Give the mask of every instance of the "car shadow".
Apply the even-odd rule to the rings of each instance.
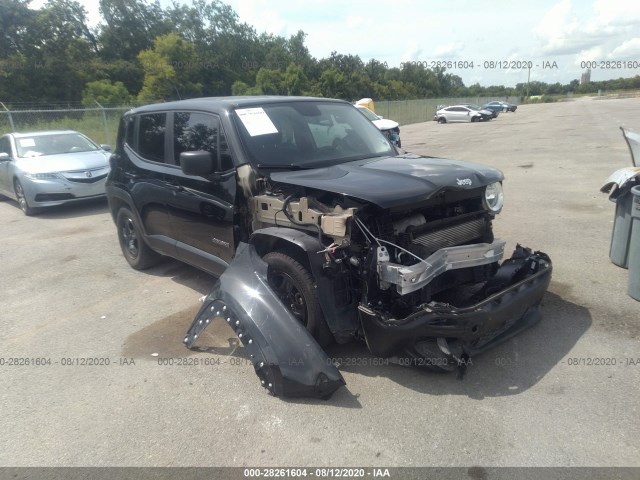
[[[203,295],[207,295],[211,290],[218,278],[196,268],[169,257],[164,257],[157,266],[144,270],[144,274],[160,277],[170,278],[174,282],[187,287]]]
[[[335,345],[326,350],[332,359],[343,359],[343,364],[338,368],[343,372],[374,377],[386,377],[406,388],[429,395],[462,395],[475,400],[481,400],[487,397],[496,397],[520,394],[535,385],[560,363],[592,324],[591,314],[585,307],[569,302],[551,291],[543,298],[543,318],[538,324],[484,354],[473,357],[462,379],[457,379],[456,373],[436,373],[398,365],[371,355],[364,344]],[[551,388],[562,390],[564,386],[558,385]]]

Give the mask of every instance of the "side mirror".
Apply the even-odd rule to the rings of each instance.
[[[100,147],[105,151],[111,151],[111,145],[107,144],[101,144]]]
[[[377,116],[381,119],[383,119],[385,118],[381,115],[379,115]]]
[[[216,166],[213,158],[210,152],[202,151],[192,151],[188,152],[182,152],[180,155],[180,165],[182,170],[186,175],[203,176],[214,173]]]
[[[6,161],[10,160],[10,155],[4,152],[0,152],[0,162],[2,161]]]

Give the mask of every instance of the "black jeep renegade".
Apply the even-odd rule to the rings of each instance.
[[[512,257],[502,262],[505,242],[493,237],[492,222],[503,206],[502,172],[482,165],[402,153],[352,105],[339,100],[293,97],[232,97],[195,99],[147,106],[129,111],[122,117],[106,190],[123,255],[134,269],[151,268],[163,255],[176,258],[220,277],[185,337],[184,342],[190,348],[208,323],[219,317],[231,325],[247,350],[263,386],[276,395],[327,397],[345,382],[322,348],[330,342],[364,341],[375,356],[396,358],[400,363],[440,371],[462,370],[468,358],[517,333],[540,319],[540,301],[551,279],[551,263],[547,255],[518,246]]]

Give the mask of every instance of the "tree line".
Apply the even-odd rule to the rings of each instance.
[[[89,26],[86,9],[76,0],[51,0],[39,9],[29,9],[29,0],[0,0],[0,100],[6,104],[39,103],[101,105],[146,103],[204,96],[269,94],[282,95],[310,95],[354,100],[365,96],[380,100],[473,96],[501,96],[548,95],[572,92],[587,93],[615,88],[640,88],[640,77],[582,84],[575,80],[565,85],[539,82],[521,83],[514,87],[465,85],[460,77],[441,68],[428,68],[419,62],[405,62],[398,68],[374,59],[364,62],[359,56],[334,52],[327,58],[315,59],[305,45],[305,34],[302,30],[288,38],[256,31],[254,27],[242,21],[230,6],[218,0],[195,0],[189,5],[175,3],[163,9],[158,1],[132,0],[100,0],[101,22],[95,27]]]

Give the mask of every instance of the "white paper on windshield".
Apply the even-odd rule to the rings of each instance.
[[[34,139],[30,138],[25,138],[21,139],[18,139],[18,141],[20,145],[20,147],[24,148],[35,147],[35,143]]]
[[[248,108],[235,110],[250,135],[255,136],[277,133],[279,132],[263,108],[257,107],[259,108]]]

